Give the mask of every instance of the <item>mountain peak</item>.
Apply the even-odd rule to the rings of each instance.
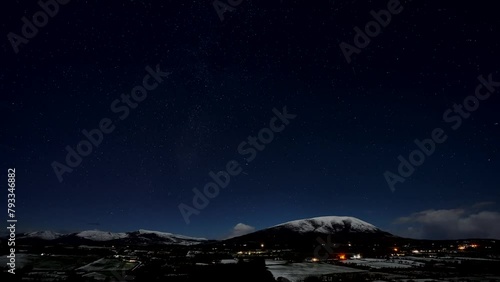
[[[114,233],[105,231],[95,230],[88,230],[77,233],[76,236],[79,237],[86,239],[97,241],[106,241],[118,239],[122,239],[128,237],[128,233]]]
[[[354,217],[346,216],[323,216],[319,217],[310,218],[295,220],[279,224],[272,227],[283,227],[291,229],[302,233],[309,232],[330,233],[333,231],[347,230],[357,232],[375,232],[380,230],[377,227],[369,223]]]
[[[175,238],[187,240],[191,240],[204,241],[208,239],[204,238],[201,238],[191,237],[183,235],[176,234],[165,232],[156,231],[141,229],[140,228],[137,232],[140,234],[153,234],[159,237],[168,238]]]
[[[198,244],[209,240],[202,238],[198,238],[170,233],[141,229],[140,230],[131,232],[112,232],[97,230],[87,230],[79,232],[66,234],[61,234],[50,231],[42,231],[27,233],[20,235],[20,239],[28,240],[33,239],[40,239],[57,242],[66,241],[87,243],[92,240],[96,243],[106,243],[112,241],[115,243],[140,244],[166,244],[189,245]]]

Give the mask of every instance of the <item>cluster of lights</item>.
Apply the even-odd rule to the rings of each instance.
[[[249,251],[245,252],[241,251],[238,251],[237,254],[240,255],[246,255],[261,254],[266,252],[260,251]]]
[[[338,257],[338,259],[343,260],[347,260],[347,255],[345,254],[339,254]],[[351,257],[353,259],[361,259],[361,255],[360,254],[356,254]],[[319,262],[320,260],[321,259],[315,258],[311,258],[311,262]]]
[[[238,251],[237,254],[240,255],[244,255],[261,254],[265,252],[266,251],[262,251],[257,250],[253,251],[245,251],[247,252],[242,251]],[[264,248],[264,243],[261,243],[260,246],[262,248]],[[245,246],[246,246],[246,244],[242,245]]]
[[[470,247],[471,248],[476,248],[479,246],[476,244],[472,244],[470,245],[466,244],[464,245],[460,245],[458,246],[458,250],[465,250],[465,249]]]

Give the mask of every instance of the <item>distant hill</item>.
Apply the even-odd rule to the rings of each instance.
[[[208,241],[206,238],[198,238],[163,232],[145,230],[141,230],[123,233],[117,233],[95,230],[89,230],[76,233],[64,234],[57,233],[50,231],[43,231],[19,234],[17,239],[20,243],[27,244],[60,244],[86,244],[90,245],[113,244],[147,245],[182,245],[186,246],[199,244]]]

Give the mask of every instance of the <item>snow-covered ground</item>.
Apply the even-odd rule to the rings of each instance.
[[[354,264],[362,266],[366,266],[374,269],[387,268],[407,268],[418,267],[423,266],[423,264],[412,260],[396,259],[392,260],[380,259],[364,258],[366,259],[351,259],[340,261],[343,263],[348,265],[350,264]]]
[[[280,265],[287,264],[288,262],[284,260],[278,260],[270,259],[266,259],[265,262],[266,266],[273,265]]]
[[[238,261],[235,259],[223,259],[219,262],[222,264],[236,264]]]
[[[18,269],[24,267],[27,263],[31,263],[33,260],[37,258],[37,255],[33,255],[29,254],[18,253],[17,255],[16,253],[15,259],[16,269]],[[7,255],[3,255],[1,256],[0,257],[0,264],[2,267],[6,267],[6,264],[9,263],[10,259],[11,258],[7,258]]]
[[[348,267],[319,263],[291,263],[293,264],[279,265],[267,265],[268,270],[272,273],[275,279],[279,277],[283,277],[293,282],[299,281],[309,276],[319,276],[328,274],[339,273],[353,273],[364,272],[366,271]]]
[[[102,258],[83,266],[78,268],[77,270],[88,271],[86,272],[99,271],[124,271],[132,269],[139,264],[141,263],[139,262],[127,262],[115,259],[112,259]]]

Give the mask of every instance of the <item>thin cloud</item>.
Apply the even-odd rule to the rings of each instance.
[[[480,202],[475,204],[470,208],[475,209],[483,208],[485,207],[495,205],[495,202],[489,201],[485,201],[487,202]]]

